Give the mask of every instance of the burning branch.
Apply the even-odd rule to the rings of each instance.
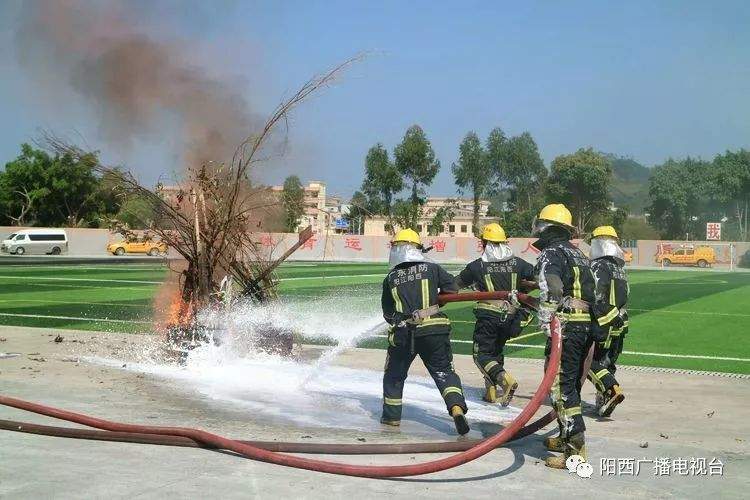
[[[256,301],[264,301],[275,294],[274,269],[281,261],[273,261],[256,239],[257,231],[281,216],[278,198],[266,188],[253,185],[249,175],[250,169],[264,159],[258,156],[280,124],[287,124],[289,113],[301,102],[332,83],[344,69],[361,59],[360,55],[348,60],[320,76],[310,79],[290,98],[280,104],[267,120],[258,134],[246,137],[236,149],[230,164],[208,162],[202,165],[188,167],[185,178],[174,188],[167,188],[160,184],[154,189],[145,188],[130,172],[97,163],[91,165],[93,170],[111,178],[119,196],[140,198],[149,205],[154,215],[154,221],[139,221],[186,260],[179,308],[172,314],[188,315],[184,308],[188,305],[190,319],[195,317],[196,310],[212,305],[213,297],[221,296],[220,281],[228,275],[244,295]],[[42,140],[48,148],[59,154],[68,154],[77,159],[91,161],[97,157],[47,132]]]

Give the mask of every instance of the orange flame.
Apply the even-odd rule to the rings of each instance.
[[[186,301],[182,299],[181,294],[176,293],[169,306],[167,317],[167,327],[182,326],[188,326],[191,324],[193,317],[193,304],[192,300]]]

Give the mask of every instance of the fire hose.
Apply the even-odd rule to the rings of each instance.
[[[284,445],[299,445],[303,443],[260,443],[234,440],[198,429],[178,427],[153,426],[119,423],[0,395],[0,404],[75,423],[104,430],[103,434],[114,433],[123,438],[127,435],[143,438],[159,438],[161,444],[188,446],[187,442],[192,441],[197,446],[228,450],[250,459],[302,469],[343,475],[374,478],[401,477],[433,473],[452,468],[474,460],[515,438],[535,432],[554,418],[552,411],[530,426],[524,427],[540,407],[549,391],[557,373],[561,355],[561,329],[559,321],[555,316],[551,324],[551,351],[548,364],[543,379],[530,401],[510,424],[493,436],[470,444],[456,443],[469,447],[451,456],[419,464],[384,466],[370,466],[354,465],[308,458],[285,454],[280,451],[302,453],[300,446],[282,447]],[[476,292],[476,293],[441,295],[441,303],[482,299],[491,300],[502,300],[508,297],[508,292]],[[48,426],[12,422],[16,430],[27,432],[41,431]],[[441,447],[445,443],[423,443],[426,452],[448,451]],[[535,298],[520,293],[517,299],[531,307],[535,307]],[[318,449],[324,445],[309,443],[308,453],[327,453]],[[442,449],[436,450],[429,449],[430,445],[439,445]],[[66,431],[76,431],[97,432],[78,429],[66,429]],[[272,451],[272,445],[283,445],[276,448],[278,451]],[[347,445],[325,445],[333,447]],[[372,447],[389,445],[369,445]],[[359,448],[367,445],[354,445]],[[4,422],[3,428],[9,427]]]

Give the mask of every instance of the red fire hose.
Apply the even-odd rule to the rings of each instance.
[[[119,423],[50,407],[5,396],[0,396],[0,404],[112,432],[141,434],[187,438],[214,448],[229,450],[251,459],[303,469],[344,475],[377,478],[413,476],[432,473],[455,467],[476,459],[508,441],[516,435],[538,410],[552,385],[558,369],[561,353],[561,334],[559,321],[555,317],[551,323],[552,347],[549,362],[543,379],[531,400],[513,422],[495,435],[478,443],[467,450],[445,458],[419,464],[388,466],[360,466],[306,458],[274,452],[254,445],[230,439],[198,429],[174,427],[149,426]],[[484,299],[490,300],[507,298],[507,292],[478,293],[443,296],[441,302]],[[519,293],[519,301],[532,305],[533,298]]]

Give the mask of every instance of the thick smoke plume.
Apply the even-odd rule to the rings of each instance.
[[[120,150],[127,150],[134,139],[146,137],[157,143],[174,142],[184,167],[195,168],[209,161],[227,162],[237,146],[251,132],[254,121],[248,104],[235,84],[216,77],[193,61],[190,44],[164,38],[162,34],[140,31],[150,11],[135,8],[135,2],[85,2],[81,0],[24,1],[16,37],[18,60],[50,97],[63,103],[73,90],[93,107],[98,117],[101,139]]]

